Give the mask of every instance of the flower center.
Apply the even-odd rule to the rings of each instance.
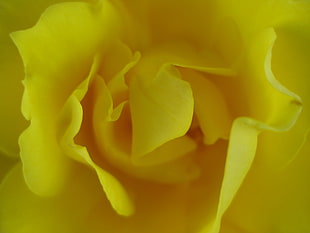
[[[107,74],[101,71],[91,84],[92,86],[86,95],[93,95],[92,126],[96,143],[99,153],[95,153],[96,160],[103,160],[121,171],[139,178],[152,180],[167,183],[179,183],[197,178],[199,174],[199,166],[196,162],[196,150],[203,144],[210,145],[221,139],[227,139],[232,120],[224,97],[214,83],[208,79],[202,66],[208,62],[205,58],[188,46],[182,45],[166,45],[144,53],[132,55],[131,61],[127,62],[119,72],[106,79]]]

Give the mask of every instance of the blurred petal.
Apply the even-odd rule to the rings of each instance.
[[[264,132],[260,135],[256,159],[250,172],[239,192],[228,211],[224,219],[223,224],[237,229],[241,229],[245,232],[279,232],[283,233],[292,232],[309,232],[310,205],[309,198],[310,193],[309,176],[309,155],[310,151],[309,130],[309,112],[310,108],[309,97],[309,76],[310,72],[308,63],[309,59],[309,40],[310,36],[309,23],[309,2],[305,1],[289,1],[293,6],[286,9],[291,14],[287,14],[292,21],[282,22],[277,29],[278,38],[275,43],[273,50],[273,54],[272,65],[273,71],[280,81],[301,97],[303,104],[303,110],[299,118],[293,128],[286,132],[280,134],[272,132]]]
[[[5,178],[6,173],[10,170],[17,161],[15,160],[17,159],[9,158],[6,156],[0,153],[0,185],[4,176]]]
[[[149,0],[133,0],[129,1],[122,0],[118,1],[122,4],[124,9],[126,9],[122,15],[125,18],[124,23],[126,24],[128,41],[132,46],[134,50],[144,51],[150,47],[168,42],[171,43],[188,42],[195,47],[199,48],[206,49],[206,44],[209,44],[212,39],[212,34],[216,20],[214,20],[216,14],[214,1],[177,1],[173,0],[171,1],[159,0],[155,1]]]
[[[42,12],[49,6],[56,3],[67,1],[57,0],[31,0],[27,1],[19,0],[12,0],[8,1],[6,0],[0,0],[0,28],[2,28],[8,33],[13,31],[27,28],[33,26],[38,19]]]
[[[307,141],[294,161],[288,166],[281,170],[268,170],[260,160],[260,156],[265,156],[259,152],[257,158],[249,174],[239,192],[225,216],[223,224],[229,223],[233,227],[242,229],[246,232],[257,233],[277,232],[281,233],[296,232],[310,232],[310,226],[309,222],[310,214],[310,203],[309,198],[310,194],[309,171],[309,164],[310,142],[308,137]],[[261,147],[266,146],[261,143]]]
[[[84,166],[76,167],[74,176],[70,178],[70,182],[59,195],[47,198],[38,196],[30,191],[24,181],[21,166],[20,164],[12,169],[5,179],[0,188],[0,231],[8,233],[22,233],[29,232],[38,233],[42,232],[49,233],[61,232],[72,233],[83,232],[86,222],[86,218],[95,206],[100,206],[99,200],[103,198],[103,194],[97,181],[95,174]]]

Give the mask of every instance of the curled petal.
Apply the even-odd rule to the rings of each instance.
[[[297,95],[291,92],[277,82],[272,74],[269,66],[271,61],[270,56],[271,50],[275,40],[275,32],[271,29],[267,29],[256,39],[260,39],[260,44],[255,43],[250,52],[256,51],[256,58],[261,58],[256,61],[256,75],[262,74],[261,78],[265,77],[265,79],[271,87],[266,90],[270,92],[270,99],[271,105],[274,110],[265,118],[266,122],[259,121],[249,118],[240,117],[235,120],[232,127],[226,161],[224,175],[219,200],[218,208],[215,220],[211,227],[209,226],[205,227],[202,232],[208,232],[209,228],[217,232],[220,227],[220,222],[224,213],[229,206],[235,195],[241,185],[253,162],[256,151],[258,134],[264,130],[268,130],[278,132],[282,132],[291,128],[294,124],[301,111],[301,100]],[[255,49],[259,48],[259,52]]]
[[[26,182],[34,193],[42,195],[49,195],[58,191],[64,184],[70,172],[71,161],[63,153],[56,140],[56,119],[64,103],[71,93],[87,75],[95,52],[102,51],[111,41],[118,30],[117,16],[113,8],[108,1],[101,1],[94,5],[80,2],[72,3],[65,3],[52,6],[42,15],[38,23],[30,29],[13,33],[12,37],[18,48],[24,63],[26,76],[24,83],[25,89],[22,106],[23,115],[31,121],[31,125],[21,136],[19,141],[21,149],[21,155]],[[65,54],[59,51],[66,51]]]

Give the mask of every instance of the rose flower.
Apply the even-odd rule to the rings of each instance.
[[[194,233],[279,233],[310,232],[310,156],[310,144],[307,136],[310,126],[310,2],[299,0],[254,1],[200,0],[99,0],[74,2],[46,1],[0,0],[1,73],[0,170],[0,232],[7,233]]]

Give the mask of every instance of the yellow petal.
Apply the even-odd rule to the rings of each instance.
[[[309,201],[310,190],[309,177],[309,164],[310,142],[308,137],[307,141],[298,154],[295,160],[288,166],[284,169],[280,170],[276,170],[266,169],[265,165],[257,161],[253,166],[238,194],[226,214],[223,223],[224,225],[229,224],[234,228],[243,229],[244,232],[262,233],[273,232],[308,232],[310,229],[309,220],[310,216]],[[258,153],[257,157],[264,156],[263,154]],[[258,147],[263,147],[266,145],[262,144]]]
[[[74,176],[70,180],[62,192],[55,196],[47,198],[36,195],[29,190],[23,178],[21,165],[19,164],[11,170],[0,187],[0,228],[1,232],[12,233],[22,233],[29,232],[38,233],[42,232],[49,233],[59,232],[74,233],[78,232],[85,227],[85,221],[87,217],[96,206],[101,206],[100,201],[104,196],[94,173],[84,166],[79,166],[75,168]]]
[[[94,80],[94,91],[96,100],[94,108],[93,119],[96,143],[101,152],[103,158],[105,159],[115,167],[125,172],[131,176],[163,183],[178,183],[188,181],[196,178],[199,174],[199,169],[189,152],[196,148],[192,140],[184,136],[171,141],[161,146],[164,148],[158,148],[143,157],[133,159],[131,153],[131,120],[129,110],[128,102],[123,102],[113,109],[113,103],[111,95],[103,79],[99,77]],[[183,142],[182,147],[175,148],[175,146]],[[174,153],[169,154],[173,150]],[[165,163],[162,161],[168,161]]]
[[[99,233],[102,225],[104,225],[107,232],[137,232],[164,233],[199,232],[200,227],[206,223],[213,220],[213,215],[216,210],[225,159],[225,151],[227,147],[227,143],[223,141],[219,141],[217,145],[213,145],[207,148],[206,147],[199,151],[197,156],[199,163],[203,168],[201,176],[193,182],[188,182],[172,185],[165,185],[139,179],[139,180],[126,176],[126,187],[135,194],[136,204],[136,214],[125,219],[121,218],[106,207],[104,212],[99,206],[90,218],[89,228],[91,232]],[[171,224],[171,222],[176,223],[178,224]]]
[[[150,152],[165,143],[171,140],[184,135],[190,127],[193,111],[193,98],[191,89],[188,83],[180,79],[176,70],[168,66],[162,68],[154,79],[149,84],[145,84],[143,80],[138,76],[130,85],[130,104],[133,128],[133,137],[132,148],[133,156],[141,156]],[[142,77],[142,79],[147,79],[150,77]]]
[[[264,133],[261,138],[262,142],[266,147],[262,148],[264,151],[262,160],[264,160],[266,165],[272,169],[276,167],[280,168],[285,166],[295,158],[297,152],[302,144],[305,140],[305,136],[310,127],[310,94],[310,83],[309,79],[310,73],[309,61],[310,57],[310,46],[309,42],[310,38],[310,14],[307,15],[309,19],[296,24],[285,24],[276,29],[277,33],[277,39],[273,48],[272,65],[273,71],[278,80],[301,97],[303,106],[303,110],[294,127],[288,132],[281,134],[272,133],[272,132]],[[305,8],[309,10],[310,6]]]
[[[138,157],[132,156],[132,161],[134,165],[141,166],[148,166],[160,164],[169,162],[177,159],[195,150],[197,146],[194,140],[187,136],[183,136],[178,138],[177,138],[170,141],[164,144],[153,151],[141,157]]]
[[[183,78],[189,82],[191,86],[193,93],[194,97],[195,105],[194,111],[196,115],[199,122],[200,127],[204,135],[204,143],[208,144],[212,144],[220,138],[227,139],[230,129],[232,121],[226,102],[223,96],[218,89],[212,82],[205,77],[195,71],[183,70],[182,73]]]
[[[26,181],[30,188],[36,193],[44,195],[55,193],[63,186],[70,171],[70,160],[63,153],[56,140],[57,128],[56,119],[66,99],[71,93],[86,76],[89,71],[94,53],[103,50],[110,42],[118,29],[117,17],[112,6],[106,1],[94,5],[83,3],[67,3],[51,6],[41,17],[38,23],[30,29],[13,33],[12,37],[20,52],[24,63],[26,76],[24,83],[25,89],[22,106],[24,116],[31,121],[30,127],[24,132],[20,138],[21,155],[23,163]]]
[[[95,170],[104,191],[108,199],[115,210],[121,215],[130,216],[134,211],[134,206],[122,184],[112,175],[93,162],[87,150],[87,148],[79,145],[76,145],[73,139],[79,131],[82,121],[82,107],[77,96],[73,94],[68,100],[63,108],[61,120],[66,124],[62,128],[66,131],[61,141],[61,146],[65,153],[69,156],[79,161],[81,161],[87,164]]]
[[[269,130],[279,132],[289,130],[294,124],[301,111],[301,107],[300,98],[295,94],[291,92],[281,85],[274,77],[270,69],[270,57],[271,51],[275,38],[275,32],[271,29],[267,29],[260,34],[257,38],[260,42],[254,44],[249,53],[254,55],[253,51],[256,51],[256,65],[252,67],[256,75],[262,79],[258,80],[263,83],[265,78],[265,82],[268,81],[270,89],[264,90],[270,94],[269,99],[272,111],[265,117],[265,122],[261,122],[248,118],[237,118],[234,122],[232,127],[226,161],[223,181],[219,198],[219,204],[216,217],[212,227],[208,226],[200,232],[208,232],[210,229],[216,232],[220,229],[220,221],[224,213],[229,206],[243,181],[251,166],[256,152],[257,140],[257,135],[263,130]],[[252,91],[254,87],[248,85],[249,89]],[[251,58],[250,63],[254,61]]]
[[[92,83],[96,78],[97,72],[101,61],[100,56],[96,56],[89,75],[78,87],[67,100],[60,113],[57,123],[57,133],[60,146],[64,154],[78,161],[89,165],[96,173],[104,191],[113,208],[121,215],[130,216],[134,211],[134,206],[126,191],[120,182],[111,174],[103,169],[94,162],[88,152],[86,147],[76,144],[74,140],[75,137],[80,131],[83,118],[83,108],[80,102],[84,97],[88,91],[90,83]]]

